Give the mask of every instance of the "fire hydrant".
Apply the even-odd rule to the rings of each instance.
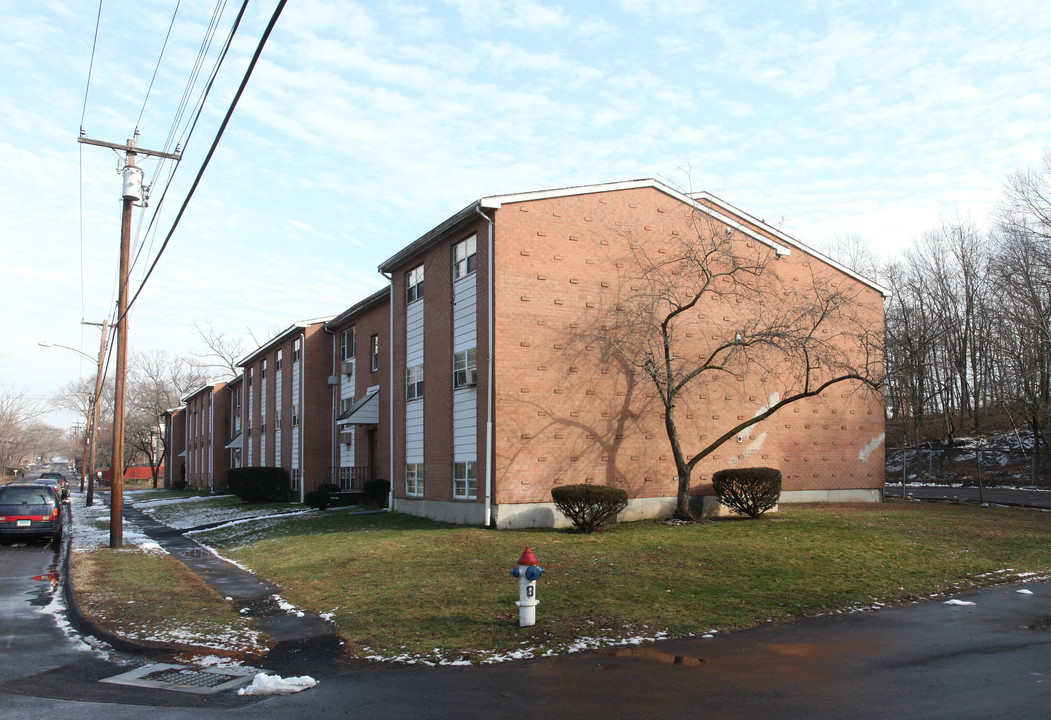
[[[520,585],[520,598],[516,605],[520,608],[519,619],[520,627],[535,626],[535,608],[538,603],[536,596],[536,581],[544,571],[538,564],[537,560],[530,548],[526,547],[518,561],[518,566],[511,570],[511,575],[519,579]]]

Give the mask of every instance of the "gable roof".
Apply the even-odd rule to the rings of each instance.
[[[361,301],[360,301],[326,323],[326,329],[331,330],[347,322],[366,310],[370,309],[388,300],[391,291],[389,284],[383,288]]]
[[[790,255],[793,246],[825,262],[879,292],[885,297],[890,296],[890,291],[776,229],[709,193],[686,194],[658,180],[650,178],[580,186],[575,186],[528,192],[484,197],[462,209],[382,263],[378,268],[381,273],[390,273],[403,262],[457,228],[484,215],[483,210],[498,209],[506,204],[642,188],[651,188],[668,195],[682,203],[772,248],[779,255]],[[736,215],[761,228],[776,240],[752,229],[730,215]],[[707,200],[718,207],[712,207],[699,200]]]
[[[253,351],[237,362],[237,367],[244,367],[255,359],[262,355],[296,334],[301,330],[317,324],[321,324],[329,322],[334,316],[325,317],[300,321],[288,327],[263,345]]]

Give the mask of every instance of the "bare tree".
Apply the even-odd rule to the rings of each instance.
[[[182,396],[199,387],[206,381],[205,371],[191,359],[160,350],[138,353],[133,360],[128,383],[128,408],[126,422],[126,445],[150,464],[154,487],[158,486],[159,470],[169,455],[168,439],[161,430],[161,417],[165,410],[178,406]]]
[[[42,412],[40,405],[24,392],[4,388],[0,390],[0,476],[6,476],[10,470],[19,466],[33,456],[35,435],[33,429],[33,422]]]
[[[246,354],[245,343],[240,339],[231,337],[226,333],[216,328],[211,321],[202,322],[195,321],[194,326],[207,351],[193,354],[200,362],[200,367],[228,373],[232,377],[240,373],[236,362]],[[250,332],[254,341],[254,335]]]
[[[678,476],[675,517],[690,519],[691,476],[695,466],[727,441],[790,404],[816,396],[835,385],[846,382],[878,390],[882,382],[881,331],[880,310],[862,303],[857,281],[823,263],[809,262],[792,266],[801,277],[786,277],[779,266],[774,246],[746,237],[701,213],[694,214],[692,233],[667,238],[661,249],[625,234],[626,255],[609,258],[619,273],[613,292],[580,338],[588,347],[622,361],[648,380],[662,405],[664,426]],[[752,417],[732,420],[713,437],[697,441],[698,435],[682,433],[678,411],[703,397],[725,393],[725,383],[744,379],[764,387],[770,400]]]

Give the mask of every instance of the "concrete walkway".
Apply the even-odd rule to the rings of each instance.
[[[324,676],[340,671],[338,663],[343,654],[342,643],[333,626],[313,613],[304,611],[288,612],[279,605],[276,595],[281,591],[279,587],[218,556],[204,546],[185,536],[184,531],[173,528],[150,517],[125,500],[122,510],[124,520],[134,525],[178,560],[182,562],[220,595],[234,603],[251,621],[253,628],[270,636],[277,642],[263,661],[256,664],[263,669],[279,674],[306,674]],[[80,615],[76,623],[92,628],[90,619]],[[155,642],[148,650],[156,656],[158,649]],[[182,649],[171,647],[173,654]]]

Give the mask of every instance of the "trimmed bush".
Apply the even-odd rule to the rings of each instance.
[[[375,504],[381,507],[386,507],[390,490],[390,481],[383,479],[376,479],[363,482],[362,499],[365,504]]]
[[[304,493],[304,503],[310,507],[319,510],[324,510],[330,506],[332,501],[330,492],[319,489]]]
[[[611,519],[627,506],[628,498],[625,490],[607,486],[584,484],[553,487],[551,492],[556,508],[582,533],[590,533]]]
[[[230,469],[227,475],[227,482],[229,490],[247,503],[268,503],[287,502],[291,499],[290,479],[287,471],[280,467],[243,467]]]
[[[712,479],[714,490],[720,502],[738,514],[753,518],[757,518],[778,504],[782,486],[782,473],[776,469],[763,467],[720,470],[714,473]]]

